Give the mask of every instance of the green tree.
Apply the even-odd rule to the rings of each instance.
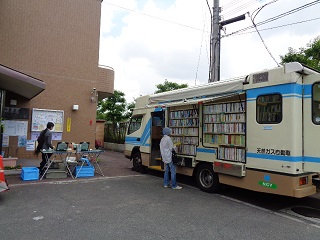
[[[132,116],[133,110],[135,106],[135,102],[130,102],[132,103],[128,103],[126,107],[126,109],[125,118],[128,119]]]
[[[132,110],[128,109],[128,106],[131,107],[132,103],[129,104],[129,106],[126,102],[125,95],[122,91],[114,90],[114,94],[111,96],[98,102],[97,113],[97,119],[103,119],[107,121],[108,122],[116,123],[124,121],[128,119],[131,115],[132,114]]]
[[[188,84],[179,84],[172,82],[170,82],[166,79],[164,83],[165,84],[160,84],[156,85],[156,86],[158,90],[155,91],[155,93],[160,93],[169,91],[179,89],[188,87]]]
[[[288,50],[290,51],[285,55],[283,56],[280,56],[281,60],[281,64],[287,63],[290,62],[295,62],[293,61],[299,62],[317,70],[320,70],[320,36],[318,36],[318,37],[308,43],[306,48],[299,48],[299,50],[296,50],[290,47]]]

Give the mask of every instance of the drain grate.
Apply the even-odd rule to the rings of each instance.
[[[320,210],[318,209],[313,208],[309,207],[304,207],[300,206],[302,207],[292,207],[291,210],[292,211],[300,215],[307,217],[316,218],[320,219]]]

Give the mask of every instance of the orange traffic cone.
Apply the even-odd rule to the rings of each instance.
[[[5,178],[4,173],[3,158],[1,154],[0,157],[0,192],[4,191],[9,189],[6,182]]]

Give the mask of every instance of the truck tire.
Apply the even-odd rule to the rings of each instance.
[[[135,154],[134,152],[132,159],[133,165],[132,170],[135,171],[142,173],[146,173],[146,169],[145,168],[142,164],[141,156],[140,152],[136,152]]]
[[[139,171],[141,167],[142,161],[141,162],[141,157],[140,153],[134,153],[132,157],[132,161],[133,165],[132,170],[135,171],[139,172]]]
[[[220,187],[219,179],[218,174],[213,171],[213,168],[211,164],[201,164],[198,168],[196,172],[196,182],[198,186],[201,190],[205,192],[212,193],[219,191]]]

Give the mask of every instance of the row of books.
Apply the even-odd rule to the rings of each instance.
[[[280,112],[281,110],[281,104],[271,104],[273,105],[259,106],[258,107],[258,111],[263,112]]]
[[[231,113],[227,114],[210,114],[204,115],[204,121],[205,123],[222,122],[244,122],[245,120],[245,114],[243,113]]]
[[[282,116],[281,113],[259,113],[257,118],[259,122],[276,122],[281,121]]]
[[[184,118],[198,118],[198,109],[192,109],[190,110],[186,110],[174,111],[170,112],[170,117],[171,119]]]
[[[198,137],[192,137],[189,136],[185,137],[172,137],[172,139],[173,143],[177,145],[184,144],[189,144],[198,145]]]
[[[245,133],[245,123],[214,123],[212,124],[205,124],[203,125],[203,129],[204,133]]]
[[[186,127],[195,126],[195,127],[199,125],[199,119],[197,118],[187,118],[183,119],[179,119],[173,120],[169,120],[169,126],[172,127]]]
[[[240,112],[245,111],[245,102],[235,102],[231,103],[223,103],[219,104],[209,105],[204,106],[204,113],[207,114],[215,113],[228,112]]]
[[[243,135],[224,135],[226,134],[213,135],[205,134],[204,137],[204,143],[216,144],[223,145],[232,145],[241,146],[245,146],[245,136]]]
[[[198,136],[198,128],[172,128],[172,135],[185,135],[194,136]]]
[[[259,96],[257,100],[259,102],[274,103],[278,102],[282,100],[282,96],[279,94],[271,94],[273,95],[269,95]]]
[[[220,147],[218,151],[219,156],[218,154],[219,159],[224,160],[228,160],[232,161],[245,163],[245,149],[241,148],[236,148],[224,147]]]
[[[177,147],[177,152],[178,154],[191,155],[196,155],[196,146],[192,145],[181,145]]]

